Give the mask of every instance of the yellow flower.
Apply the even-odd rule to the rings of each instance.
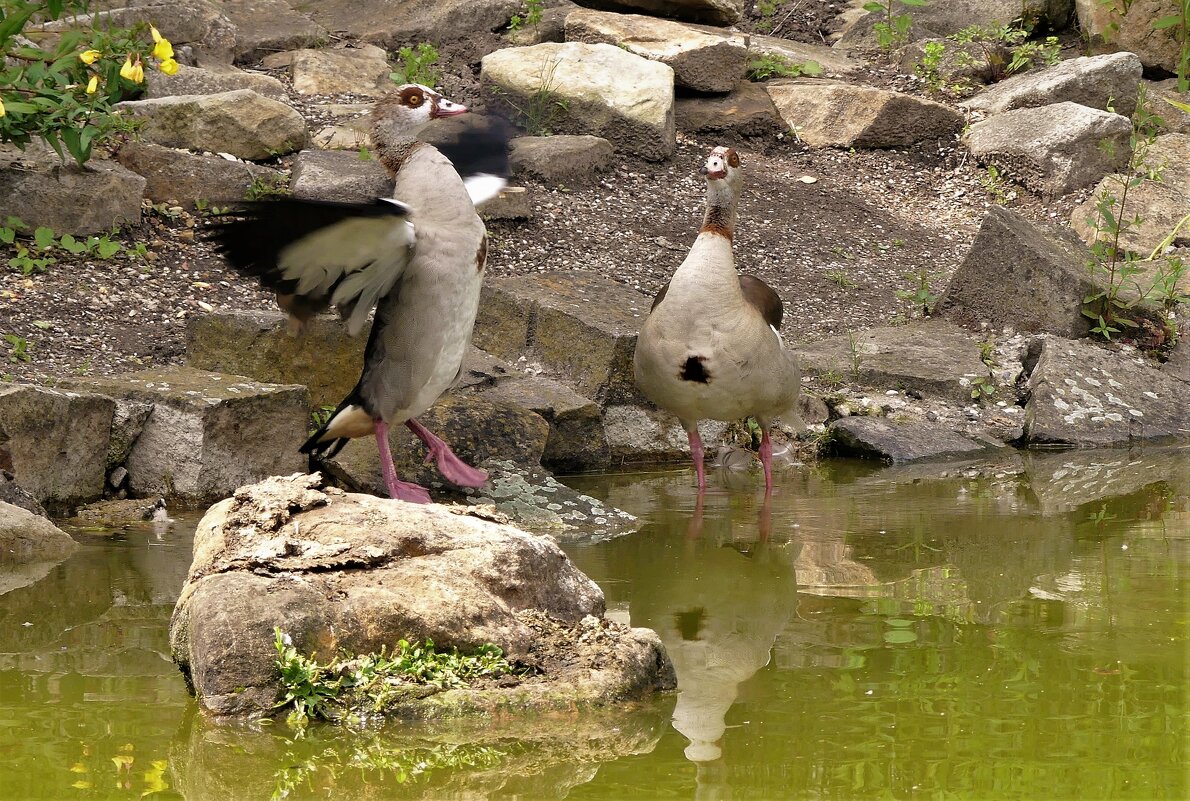
[[[88,65],[95,63],[98,59],[102,57],[102,53],[100,51],[93,49],[89,49],[79,54],[79,60]]]
[[[173,58],[174,54],[171,42],[161,35],[159,31],[154,26],[150,26],[150,32],[155,44],[154,49],[152,54],[154,58],[164,61]]]
[[[86,90],[86,94],[93,94],[97,92],[99,79],[97,75],[93,75],[90,79],[87,85]]]
[[[125,78],[136,83],[140,83],[144,81],[143,68],[139,56],[134,64],[130,54],[120,69],[120,75]]]
[[[177,73],[179,69],[179,65],[177,61],[172,58],[167,58],[162,60],[159,66],[161,72],[167,75],[173,75]]]
[[[3,104],[2,100],[0,100],[0,117],[2,117],[6,115],[6,111]]]

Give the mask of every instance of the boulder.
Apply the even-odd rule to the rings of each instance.
[[[611,44],[642,57],[668,65],[673,69],[675,85],[696,91],[724,93],[731,90],[744,75],[748,57],[747,48],[722,36],[711,35],[680,23],[633,14],[620,14],[580,9],[570,13],[566,18],[565,31],[567,41]]]
[[[1185,383],[1159,370],[1158,366],[1131,348],[1114,352],[1087,341],[1073,341],[1047,336],[1041,346],[1040,355],[1029,379],[1030,398],[1026,407],[1025,440],[1032,444],[1059,444],[1083,447],[1103,446],[1170,437],[1185,437],[1190,430],[1190,409]]]
[[[152,404],[152,409],[126,459],[130,491],[139,496],[160,496],[186,504],[199,504],[225,497],[240,486],[271,475],[291,473],[304,468],[306,459],[297,452],[306,437],[309,419],[307,390],[302,386],[262,384],[241,376],[205,372],[188,367],[169,367],[120,376],[71,379],[65,384],[114,398],[119,403]]]
[[[1136,448],[1099,448],[1082,450],[1024,449],[1018,452],[1023,460],[1023,480],[1043,517],[1067,516],[1090,503],[1109,501],[1138,493],[1155,484],[1164,483],[1176,494],[1184,487],[1187,465],[1184,447],[1147,444]]]
[[[59,163],[57,157],[44,158],[34,157],[19,159],[16,165],[0,168],[0,220],[15,215],[32,228],[48,226],[58,235],[69,232],[76,235],[99,233],[140,221],[141,204],[146,184],[145,179],[115,162],[99,158],[90,159],[85,167]],[[86,203],[77,202],[79,198],[88,198]]]
[[[1017,108],[1036,107],[1067,101],[1102,110],[1112,109],[1120,115],[1131,116],[1135,108],[1142,68],[1140,60],[1132,53],[1113,54],[1070,59],[1053,66],[1012,76],[965,100],[961,105],[969,110],[995,114]]]
[[[27,385],[11,384],[0,387],[0,467],[12,474],[19,485],[52,513],[58,514],[102,496],[104,483],[104,465],[115,406],[110,399],[93,394],[54,390]]]
[[[310,19],[308,14],[301,13],[284,0],[252,0],[252,2],[223,2],[223,11],[235,27],[235,37],[234,60],[238,63],[252,63],[271,53],[313,46],[328,39],[328,31]]]
[[[620,150],[654,161],[669,158],[675,148],[673,70],[664,64],[646,59],[611,45],[568,42],[498,50],[483,57],[481,65],[481,83],[505,115],[524,118],[535,110],[540,117],[542,102],[557,113],[555,132],[597,135],[608,139]]]
[[[1131,0],[1127,3],[1106,3],[1095,0],[1075,0],[1080,31],[1095,45],[1130,52],[1137,55],[1146,68],[1164,70],[1170,73],[1177,73],[1182,46],[1178,39],[1178,26],[1154,29],[1152,23],[1159,18],[1180,15],[1180,0]],[[1123,13],[1119,12],[1122,7],[1128,9]]]
[[[894,388],[947,399],[960,404],[971,402],[971,379],[989,374],[989,367],[982,362],[979,345],[974,334],[945,321],[925,320],[902,326],[883,327],[857,331],[850,335],[838,335],[795,347],[805,375],[837,374],[866,386],[884,389]],[[855,375],[854,361],[858,361],[858,376]]]
[[[296,336],[289,329],[288,316],[278,311],[229,311],[189,317],[186,331],[186,365],[199,370],[245,376],[264,384],[299,384],[308,387],[311,408],[335,407],[353,389],[359,378],[367,336],[350,337],[338,316],[318,315],[311,319],[302,333]]]
[[[156,203],[180,204],[193,208],[197,201],[209,202],[214,207],[244,199],[250,187],[257,181],[284,183],[286,176],[282,171],[245,161],[231,160],[212,154],[197,154],[192,152],[134,140],[123,145],[116,157],[122,165],[145,178],[144,196]]]
[[[1184,335],[1178,341],[1170,352],[1167,362],[1161,368],[1166,374],[1185,383],[1190,383],[1190,347]]]
[[[940,103],[889,90],[813,80],[796,80],[767,82],[766,88],[784,122],[795,131],[800,140],[812,147],[875,148],[903,147],[925,140],[949,140],[963,127],[964,119],[959,113]]]
[[[393,86],[387,77],[392,68],[388,65],[386,50],[372,45],[362,45],[358,47],[347,47],[332,49],[305,49],[295,52],[291,61],[291,72],[294,91],[306,95],[337,94],[351,94],[377,97]]]
[[[322,0],[318,3],[300,6],[313,21],[327,30],[394,50],[403,45],[431,42],[441,45],[467,39],[477,34],[487,34],[506,27],[512,16],[523,10],[523,2],[519,0],[394,0]]]
[[[6,470],[0,469],[0,501],[23,509],[41,517],[48,517],[47,512],[32,494],[17,484],[13,475]]]
[[[401,640],[433,640],[437,647],[470,650],[489,643],[500,647],[510,659],[532,663],[544,626],[576,626],[588,617],[601,618],[605,607],[602,591],[575,567],[552,540],[435,505],[418,505],[318,488],[318,476],[290,476],[243,488],[210,509],[196,530],[192,567],[169,626],[171,650],[201,705],[216,715],[271,715],[279,693],[273,630],[280,626],[302,654],[377,653]],[[640,697],[673,685],[672,669],[654,633],[634,629],[604,640],[601,669],[584,659],[556,679],[551,707],[566,709]],[[508,705],[491,696],[486,709],[532,708],[529,701],[539,695],[521,686],[507,691]],[[451,695],[441,694],[405,713],[422,717],[444,712]],[[461,705],[477,712],[486,708],[478,702]]]
[[[59,561],[77,549],[77,543],[67,534],[45,518],[19,506],[0,500],[0,565],[7,569],[20,564],[43,561]]]
[[[817,62],[823,69],[823,76],[845,76],[860,70],[866,65],[862,60],[850,57],[845,51],[820,44],[809,44],[771,36],[747,34],[736,31],[723,32],[732,41],[742,44],[749,49],[752,54],[767,55],[782,58],[794,64],[803,64],[808,61]]]
[[[652,15],[675,18],[691,22],[698,22],[719,25],[729,25],[740,20],[746,7],[746,0],[582,0],[581,5],[615,11],[632,10]]]
[[[1148,150],[1146,161],[1150,166],[1157,168],[1161,171],[1161,179],[1166,183],[1184,193],[1190,193],[1190,132],[1182,133],[1173,132],[1160,135],[1154,140]]]
[[[294,197],[309,200],[320,200],[342,202],[371,202],[377,197],[392,196],[393,182],[385,168],[374,158],[362,158],[359,152],[345,151],[302,150],[295,158],[292,169],[291,190]]]
[[[901,421],[880,417],[847,417],[834,421],[828,428],[832,451],[839,454],[875,458],[896,464],[921,460],[968,456],[987,449],[988,445],[969,438],[957,432],[940,429],[937,424],[923,421]]]
[[[596,403],[555,380],[538,376],[532,376],[505,381],[490,389],[483,391],[482,398],[516,405],[540,415],[549,425],[549,432],[541,462],[547,468],[560,472],[577,472],[607,467],[610,463],[610,455],[599,408]]]
[[[353,151],[358,158],[360,152],[370,146],[370,137],[369,126],[366,119],[358,118],[342,124],[326,126],[320,129],[311,136],[311,144],[315,147],[322,150],[342,150]]]
[[[648,312],[650,299],[634,290],[590,271],[555,271],[537,274],[488,280],[483,288],[474,334],[475,345],[506,360],[524,356],[541,362],[548,370],[567,379],[579,393],[602,404],[640,401],[640,396],[634,385],[633,357],[638,329]]]
[[[633,515],[605,504],[598,499],[578,492],[561,483],[540,467],[524,466],[506,460],[490,459],[480,464],[489,474],[489,482],[483,488],[462,490],[463,500],[468,504],[493,507],[504,519],[492,516],[498,522],[509,522],[531,533],[550,536],[561,542],[598,542],[635,532],[641,527],[641,521]]]
[[[281,81],[269,75],[241,70],[226,66],[216,66],[209,69],[180,65],[178,71],[172,76],[156,70],[145,71],[145,98],[155,98],[184,95],[208,95],[244,89],[250,89],[264,96],[280,101],[285,100],[286,88]]]
[[[617,465],[668,462],[690,462],[690,454],[687,435],[675,416],[668,412],[641,405],[609,405],[604,409],[603,422],[612,463]],[[729,422],[704,420],[699,423],[700,436],[707,454],[711,454],[725,441]]]
[[[60,30],[77,28],[131,28],[138,24],[152,24],[172,43],[181,61],[188,63],[197,62],[202,65],[230,64],[235,52],[236,28],[220,6],[206,0],[132,0],[129,6],[113,8],[89,14],[71,15],[45,26],[47,30]],[[110,0],[104,5],[117,5],[118,0]]]
[[[447,442],[458,457],[473,466],[491,459],[510,461],[525,468],[539,465],[549,434],[549,424],[534,412],[516,405],[468,394],[446,394],[418,418],[419,422]],[[375,438],[365,437],[350,441],[340,453],[325,462],[326,473],[348,489],[386,496]],[[401,480],[412,481],[430,489],[432,497],[455,498],[460,489],[445,482],[434,464],[425,462],[425,447],[405,425],[391,427],[389,441],[396,471]]]
[[[229,153],[242,159],[259,160],[300,150],[307,138],[305,122],[299,113],[284,103],[263,96],[252,90],[242,89],[210,95],[188,95],[122,102],[116,106],[144,122],[139,132],[146,141],[166,146]]]
[[[969,253],[952,277],[934,312],[944,318],[976,331],[986,321],[995,331],[1008,326],[1021,332],[1048,333],[1070,338],[1085,336],[1090,330],[1089,320],[1081,314],[1083,298],[1097,291],[1088,274],[1089,250],[1066,229],[1042,228],[1013,211],[993,206],[984,219]]]
[[[974,157],[982,163],[994,165],[1003,173],[1034,191],[1050,197],[1060,196],[1097,181],[1106,174],[1126,163],[1129,153],[1128,142],[1132,127],[1129,118],[1066,101],[1045,106],[1007,111],[972,125],[964,137],[964,142]]]
[[[677,98],[676,103],[676,125],[678,130],[687,133],[726,134],[740,136],[765,136],[774,135],[787,129],[766,89],[761,84],[748,81],[740,81],[730,93],[722,96],[692,96]]]
[[[512,140],[509,156],[510,165],[515,175],[527,175],[548,184],[579,186],[595,180],[598,174],[608,172],[612,167],[614,148],[606,139],[593,136],[530,136],[518,137]]]

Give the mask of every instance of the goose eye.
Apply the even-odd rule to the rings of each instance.
[[[406,104],[411,107],[416,107],[420,105],[423,101],[422,95],[418,94],[411,94],[406,100]]]

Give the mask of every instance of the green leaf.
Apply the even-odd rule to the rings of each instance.
[[[1159,18],[1151,23],[1150,26],[1153,30],[1161,30],[1174,27],[1180,25],[1182,21],[1181,15],[1172,15]]]
[[[922,7],[928,5],[928,0],[899,0],[903,5],[911,7]]]
[[[823,68],[821,64],[814,60],[807,60],[802,66],[802,74],[814,77],[823,74]]]
[[[44,250],[54,245],[55,241],[53,229],[45,226],[40,226],[34,232],[34,241],[38,247]]]
[[[1166,102],[1186,113],[1190,114],[1190,104],[1184,103],[1170,99],[1171,98],[1164,98]]]
[[[865,3],[862,7],[865,10],[874,13],[884,13],[885,8],[883,3],[874,1]]]

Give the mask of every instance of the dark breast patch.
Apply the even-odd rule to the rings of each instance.
[[[682,380],[705,384],[709,384],[711,377],[704,365],[705,357],[697,356],[690,356],[685,362],[679,374],[679,376]]]

